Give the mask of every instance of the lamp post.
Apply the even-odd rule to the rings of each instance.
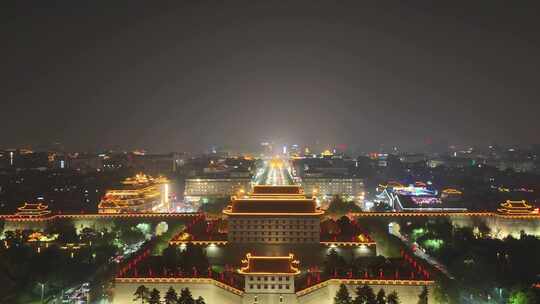
[[[38,283],[41,287],[41,303],[43,303],[44,297],[44,288],[45,284],[43,283]]]

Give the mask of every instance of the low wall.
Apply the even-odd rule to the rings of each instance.
[[[305,294],[298,292],[298,304],[334,304],[334,298],[342,281],[338,280],[330,280],[325,282],[322,287]],[[385,290],[386,294],[396,291],[400,300],[400,303],[418,303],[418,296],[421,292],[424,285],[420,284],[408,285],[400,285],[402,284],[390,285],[386,284],[384,285],[378,284],[374,282],[366,284],[371,287],[376,294],[381,288]],[[354,298],[356,294],[355,292],[357,287],[365,285],[363,284],[352,284],[344,282],[348,289],[350,295]],[[432,282],[425,286],[428,286],[429,303],[437,303],[433,295],[433,287]]]
[[[535,214],[524,216],[515,216],[503,215],[491,212],[457,212],[453,213],[433,212],[431,213],[423,212],[365,212],[352,214],[361,224],[363,220],[368,223],[372,220],[389,223],[396,222],[401,223],[408,221],[443,218],[448,218],[453,225],[460,227],[469,227],[474,228],[483,222],[491,231],[493,237],[502,238],[511,235],[514,237],[519,237],[522,231],[530,235],[540,237],[540,215]]]
[[[271,304],[333,304],[335,296],[342,281],[349,290],[350,295],[354,298],[357,287],[365,285],[371,286],[376,294],[381,288],[385,290],[386,294],[396,291],[401,303],[416,303],[424,285],[428,287],[429,295],[429,303],[437,303],[433,295],[433,281],[386,281],[346,280],[332,279],[293,294],[266,294],[244,293],[211,279],[201,279],[157,278],[153,279],[147,278],[140,278],[136,279],[115,279],[113,303],[132,303],[136,289],[142,284],[151,290],[155,288],[159,290],[162,298],[171,286],[180,294],[181,289],[189,288],[194,298],[203,297],[206,303],[233,304],[237,303],[250,304],[255,303],[255,296],[258,303]],[[284,302],[280,302],[281,296]]]
[[[161,222],[165,222],[170,226],[175,223],[186,222],[199,214],[191,213],[179,214],[172,213],[170,214],[115,214],[111,215],[103,214],[95,214],[79,215],[75,214],[67,215],[54,215],[47,218],[36,218],[32,219],[24,218],[10,218],[5,216],[0,220],[4,221],[4,226],[3,231],[18,230],[44,230],[48,224],[56,220],[60,220],[64,219],[71,220],[74,224],[75,228],[79,231],[85,228],[92,228],[96,230],[109,229],[113,228],[116,222],[124,222],[136,224],[141,223],[157,224]]]
[[[113,304],[118,304],[133,303],[135,290],[142,284],[151,290],[154,288],[158,289],[162,298],[164,297],[168,289],[172,286],[176,291],[179,296],[182,288],[189,288],[194,298],[203,297],[206,303],[235,304],[242,303],[242,293],[238,291],[227,290],[225,285],[210,279],[169,279],[168,283],[166,279],[161,280],[151,279],[127,279],[116,279],[114,289]]]
[[[525,217],[521,218],[517,217],[492,216],[472,217],[455,217],[451,216],[450,219],[453,225],[460,227],[470,227],[474,228],[477,224],[478,221],[483,221],[490,230],[493,237],[499,238],[503,238],[510,235],[517,238],[519,237],[522,231],[530,235],[540,237],[540,217]]]

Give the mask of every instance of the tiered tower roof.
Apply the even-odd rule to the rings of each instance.
[[[524,200],[518,201],[514,201],[509,200],[505,201],[507,202],[501,203],[501,207],[497,209],[498,212],[502,214],[513,215],[528,215],[538,213],[538,209],[533,206],[529,204]]]
[[[299,261],[294,259],[294,257],[292,253],[286,256],[254,256],[250,253],[246,253],[246,259],[242,260],[243,265],[238,271],[242,274],[257,274],[261,275],[268,274],[276,274],[295,275],[300,273],[299,268],[298,270]]]
[[[15,214],[16,216],[23,217],[42,217],[51,214],[51,212],[48,208],[48,206],[42,203],[24,203],[24,205],[22,206],[17,208],[17,212]]]
[[[307,198],[300,186],[295,185],[293,186],[254,186],[253,192],[247,195],[239,197],[235,196],[231,197],[231,204],[222,212],[227,215],[272,215],[276,216],[287,215],[322,215],[324,212],[316,207],[316,203],[315,198]]]

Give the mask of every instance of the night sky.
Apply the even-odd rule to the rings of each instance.
[[[18,1],[2,2],[0,34],[3,42],[0,51],[0,148],[41,145],[60,141],[70,150],[119,149],[143,148],[153,151],[200,151],[213,144],[231,147],[253,145],[266,140],[305,144],[316,142],[327,144],[345,143],[366,150],[385,145],[398,145],[406,149],[421,149],[426,141],[454,144],[525,144],[540,143],[540,11],[532,5],[538,1],[436,1],[437,8],[427,1],[73,1]]]

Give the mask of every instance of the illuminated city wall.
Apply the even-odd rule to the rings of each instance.
[[[73,223],[79,233],[84,228],[91,228],[95,230],[101,230],[106,229],[110,230],[115,227],[116,223],[120,223],[120,222],[135,226],[140,223],[147,223],[154,226],[161,222],[167,223],[169,227],[171,227],[176,224],[183,223],[192,216],[181,217],[183,216],[171,217],[166,216],[146,217],[135,217],[131,218],[126,216],[124,217],[119,216],[115,217],[97,216],[94,217],[86,216],[77,217],[76,215],[68,217]],[[3,231],[26,230],[30,230],[43,231],[51,222],[60,219],[57,217],[53,217],[47,220],[26,220],[16,221],[4,220],[4,227]]]
[[[28,220],[24,221],[12,221],[0,220],[4,222],[3,228],[3,232],[4,231],[27,230],[42,231],[45,229],[49,221],[42,220],[40,221],[32,221]]]
[[[473,228],[478,227],[484,224],[490,229],[493,237],[502,238],[511,235],[515,237],[519,237],[522,231],[530,235],[540,237],[540,216],[532,216],[514,217],[498,215],[487,212],[481,212],[457,213],[453,215],[446,213],[424,213],[414,212],[404,213],[406,212],[386,213],[356,213],[355,216],[359,222],[368,222],[372,219],[388,224],[393,223],[404,224],[409,221],[413,222],[417,220],[421,221],[425,221],[429,219],[433,219],[448,218],[453,225],[459,227],[468,227]]]
[[[153,282],[144,282],[152,279],[144,279],[143,282],[116,282],[114,289],[114,296],[113,303],[132,303],[135,291],[140,285],[144,285],[150,289],[157,288],[163,297],[171,285],[179,294],[182,288],[189,288],[194,298],[203,297],[206,303],[235,304],[239,303],[250,304],[254,303],[254,297],[257,296],[257,303],[279,303],[279,294],[245,294],[240,295],[209,282],[195,282],[185,283],[173,282],[169,283]],[[301,291],[294,294],[281,294],[286,304],[333,304],[335,295],[339,288],[340,280],[332,280],[328,282],[308,293]],[[395,285],[367,284],[377,293],[382,287],[387,294],[396,291],[402,303],[416,303],[418,300],[418,295],[422,292],[423,285],[408,285],[403,284]],[[356,288],[363,285],[353,284],[347,285],[350,295],[354,296]],[[437,303],[433,295],[433,287],[428,285],[429,295],[429,303]]]
[[[448,216],[452,224],[461,227],[469,227],[473,228],[478,225],[478,221],[484,222],[494,235],[499,238],[503,238],[509,235],[516,237],[523,231],[527,234],[534,235],[540,237],[540,217],[534,218],[514,218],[490,215],[476,216],[454,215],[456,216]],[[86,227],[93,228],[99,230],[105,228],[110,229],[116,220],[133,220],[134,222],[157,223],[163,221],[168,223],[182,221],[185,219],[181,216],[175,217],[157,214],[151,217],[138,217],[130,218],[128,214],[116,217],[99,216],[78,216],[76,215],[68,216],[74,223],[75,227],[79,230]],[[49,222],[58,218],[53,216],[52,218],[39,220],[25,219],[14,221],[3,219],[0,220],[4,222],[4,231],[15,230],[43,230]],[[381,220],[384,220],[390,223],[400,219],[426,218],[423,216],[419,217],[393,216],[388,215],[386,216],[373,216]],[[362,215],[357,220],[362,221]],[[440,216],[433,216],[433,218],[440,218]]]
[[[310,293],[298,297],[298,304],[334,304],[334,298],[339,288],[340,282],[337,280],[331,280],[327,285]],[[376,293],[382,288],[385,290],[386,294],[395,291],[397,292],[401,303],[418,303],[418,296],[422,290],[423,286],[419,285],[384,285],[368,284],[374,291]],[[429,297],[429,303],[439,303],[434,300],[433,292],[433,288],[428,285]],[[363,285],[347,285],[349,292],[353,298],[357,287]]]
[[[134,293],[139,285],[144,285],[151,290],[155,288],[159,290],[162,297],[165,295],[170,286],[174,288],[179,295],[182,288],[189,288],[194,298],[203,297],[206,303],[235,304],[242,303],[242,296],[236,294],[230,291],[226,290],[211,283],[179,283],[175,282],[167,283],[130,283],[116,282],[114,289],[114,298],[112,303],[117,304],[133,303]]]
[[[261,304],[265,303],[272,304],[298,304],[302,302],[299,302],[297,297],[294,293],[292,294],[271,294],[259,293],[257,294],[244,294],[243,301],[240,303],[247,304]],[[283,302],[279,302],[280,295],[283,299]],[[256,298],[258,300],[255,300],[255,296]]]
[[[502,238],[511,235],[516,238],[519,237],[522,231],[530,235],[540,237],[540,218],[513,218],[497,216],[467,217],[465,216],[449,216],[450,219],[453,225],[460,227],[469,227],[473,228],[477,225],[477,221],[483,221],[490,230],[493,237]]]

